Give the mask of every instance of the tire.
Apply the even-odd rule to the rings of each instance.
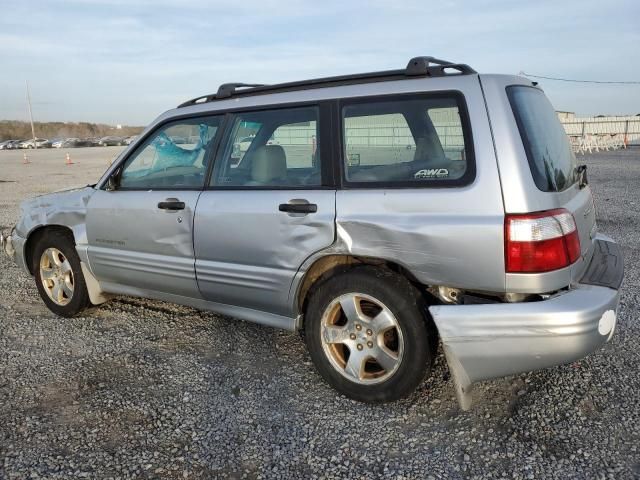
[[[379,403],[397,400],[413,392],[431,368],[433,356],[432,347],[434,343],[425,315],[426,306],[423,298],[413,285],[405,278],[385,269],[363,266],[333,276],[322,283],[311,294],[306,311],[305,338],[312,359],[320,375],[339,392],[350,398],[367,403]]]
[[[85,310],[90,304],[88,292],[73,238],[71,234],[58,230],[46,230],[36,243],[33,252],[33,270],[37,288],[40,295],[47,307],[55,314],[64,317],[72,317]],[[57,290],[56,285],[61,285]]]

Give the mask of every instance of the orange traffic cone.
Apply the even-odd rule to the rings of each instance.
[[[29,164],[30,162],[28,158],[26,151],[23,155],[23,164]]]
[[[74,163],[71,161],[70,154],[68,153],[66,153],[66,159],[65,164],[67,165],[71,165]]]

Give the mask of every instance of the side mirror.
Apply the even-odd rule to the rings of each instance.
[[[109,177],[106,183],[105,188],[106,191],[115,191],[117,187],[117,182],[118,172],[116,172]]]

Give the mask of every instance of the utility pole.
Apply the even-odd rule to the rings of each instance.
[[[30,92],[28,82],[29,81],[25,81],[26,85],[26,91],[28,106],[29,115],[34,146],[37,150],[37,146],[35,132],[33,121],[31,102]]]

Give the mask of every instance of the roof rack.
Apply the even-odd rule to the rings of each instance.
[[[216,93],[198,97],[178,105],[179,108],[240,96],[256,95],[264,93],[302,90],[323,87],[404,79],[422,76],[427,77],[440,77],[450,75],[466,75],[478,73],[467,64],[459,64],[439,59],[429,56],[412,57],[405,69],[392,70],[328,77],[283,83],[271,85],[238,83],[226,83],[221,85]]]

